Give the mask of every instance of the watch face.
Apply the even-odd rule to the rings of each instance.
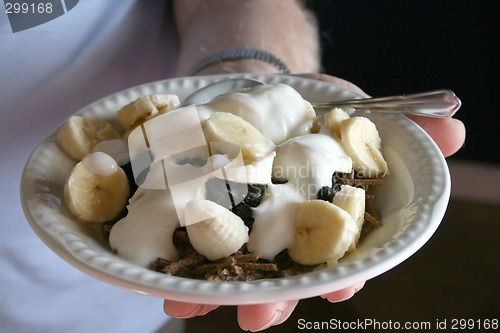
[[[55,0],[42,2],[30,0],[22,1],[18,0],[12,1],[8,0],[4,0],[5,8],[5,12],[9,20],[11,28],[14,33],[32,28],[58,18],[71,10],[78,4],[79,0],[67,0],[61,1]]]

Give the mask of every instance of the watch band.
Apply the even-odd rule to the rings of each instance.
[[[277,57],[269,52],[263,50],[252,48],[231,48],[214,53],[204,58],[193,67],[188,74],[191,76],[212,65],[222,63],[227,60],[250,59],[257,59],[268,63],[276,67],[282,74],[289,74],[290,72],[287,66]]]

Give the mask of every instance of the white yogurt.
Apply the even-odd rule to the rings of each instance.
[[[109,241],[111,248],[116,251],[118,255],[140,266],[146,267],[157,258],[164,258],[168,260],[176,260],[178,253],[173,243],[172,236],[175,229],[179,227],[179,223],[171,195],[169,190],[144,190],[140,188],[131,199],[128,208],[128,213],[126,217],[116,223],[113,227],[110,234]]]
[[[302,196],[307,199],[316,199],[316,194],[321,187],[332,185],[332,176],[335,171],[344,172],[350,172],[352,168],[352,160],[346,153],[338,141],[329,135],[321,134],[307,134],[290,139],[277,147],[276,154],[273,165],[273,177],[285,181],[293,185]]]
[[[102,152],[94,152],[87,155],[83,158],[82,163],[93,173],[100,176],[105,177],[113,175],[118,169],[118,166],[115,160],[110,156]]]
[[[260,252],[265,259],[272,260],[277,254],[293,245],[295,232],[295,228],[296,210],[299,203],[304,201],[304,197],[290,184],[270,184],[267,189],[263,200],[259,206],[253,209],[253,213],[254,221],[247,246],[248,250]]]
[[[268,85],[256,86],[242,92],[236,92],[223,95],[215,98],[205,106],[215,111],[232,113],[241,117],[250,123],[275,144],[279,144],[294,136],[309,133],[311,127],[316,116],[314,110],[308,106],[299,93],[290,86],[282,84]]]

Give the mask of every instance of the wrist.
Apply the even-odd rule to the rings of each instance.
[[[177,74],[183,77],[204,58],[221,50],[236,48],[254,48],[268,52],[280,59],[287,65],[291,72],[297,73],[304,72],[315,72],[319,70],[319,46],[316,26],[311,14],[301,6],[297,0],[283,1],[253,0],[249,1],[209,0],[178,1],[176,3],[176,10],[178,33],[180,44],[179,61],[177,65]],[[214,73],[217,67],[225,73],[238,72],[256,72],[275,73],[279,71],[261,60],[255,61],[237,60],[211,67],[196,74],[203,74]],[[258,68],[248,68],[249,64],[258,66]]]

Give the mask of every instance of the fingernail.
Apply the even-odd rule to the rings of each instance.
[[[362,282],[355,286],[354,290],[355,292],[356,293],[362,289],[364,287],[365,283],[366,282]]]
[[[330,303],[338,303],[343,302],[349,299],[354,296],[355,292],[355,290],[354,289],[350,289],[348,290],[344,290],[334,295],[326,295],[325,299],[326,298]]]
[[[252,332],[256,332],[261,331],[267,329],[272,326],[278,323],[283,313],[283,311],[279,310],[277,310],[272,318],[266,323],[261,327],[257,329],[253,330],[250,331]]]
[[[182,313],[172,314],[175,318],[182,319],[186,319],[194,317],[198,315],[198,314],[202,309],[202,305],[197,305],[189,311]]]
[[[337,302],[341,302],[346,301],[352,298],[354,295],[356,291],[353,288],[350,293],[346,294],[344,298],[337,301]]]

